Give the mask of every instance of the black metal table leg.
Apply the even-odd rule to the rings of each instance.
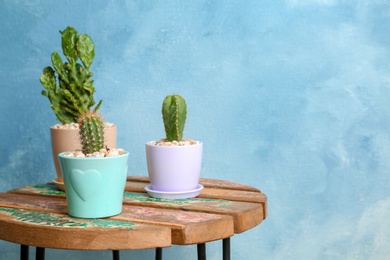
[[[28,260],[29,258],[29,246],[23,245],[21,245],[20,258],[20,260]]]
[[[120,260],[120,254],[119,250],[112,250],[113,256],[113,260]]]
[[[223,260],[230,260],[230,238],[225,238],[227,239],[223,239]]]
[[[197,250],[198,256],[198,260],[206,260],[206,244],[204,243],[200,243],[202,244],[197,244]]]
[[[37,247],[36,248],[36,260],[44,260],[45,258],[45,248]]]
[[[162,260],[162,248],[156,248],[156,254],[155,259],[158,260]]]

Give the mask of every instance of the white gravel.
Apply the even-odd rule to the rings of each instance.
[[[121,148],[110,148],[112,149],[106,148],[108,149],[102,149],[99,151],[95,152],[91,154],[84,154],[81,150],[69,151],[64,154],[64,156],[69,157],[76,157],[80,158],[87,157],[108,157],[121,155],[125,153],[125,150]]]
[[[175,141],[169,142],[165,139],[167,138],[162,138],[164,139],[160,139],[160,141],[153,141],[147,142],[150,144],[160,146],[180,146],[195,145],[200,143],[199,141],[195,141],[190,139],[182,139],[184,140],[177,142],[179,141]]]

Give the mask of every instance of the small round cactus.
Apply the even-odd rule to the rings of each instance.
[[[185,99],[179,95],[175,94],[166,96],[163,102],[162,107],[162,111],[164,126],[166,134],[166,138],[168,142],[177,141],[181,141],[183,137],[183,133],[186,119],[187,111],[187,107]]]
[[[104,130],[103,119],[100,114],[95,111],[89,111],[86,113],[81,115],[78,120],[79,125],[80,129],[80,136],[82,147],[83,152],[86,154],[91,154],[100,150],[104,148]]]

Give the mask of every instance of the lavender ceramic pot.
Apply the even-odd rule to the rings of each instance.
[[[156,191],[169,192],[181,192],[192,191],[198,187],[201,169],[203,144],[201,143],[184,146],[158,146],[150,142],[146,144],[146,153],[148,172],[151,184],[151,188]]]

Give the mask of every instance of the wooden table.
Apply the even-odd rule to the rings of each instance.
[[[53,183],[26,186],[14,189],[6,193],[0,193],[0,239],[21,244],[21,258],[28,257],[28,246],[37,247],[36,257],[44,260],[44,248],[52,248],[76,250],[113,250],[114,259],[119,259],[119,250],[124,250],[156,248],[156,259],[162,259],[162,248],[171,246],[172,244],[181,245],[198,244],[198,259],[206,259],[206,252],[205,243],[217,240],[223,240],[223,259],[230,259],[230,237],[259,225],[267,215],[267,197],[257,189],[250,186],[221,180],[201,179],[200,183],[205,187],[197,198],[178,200],[170,200],[151,198],[145,192],[144,187],[150,183],[148,177],[128,177],[123,203],[123,212],[116,216],[103,219],[81,219],[68,216],[65,193],[58,190]]]

